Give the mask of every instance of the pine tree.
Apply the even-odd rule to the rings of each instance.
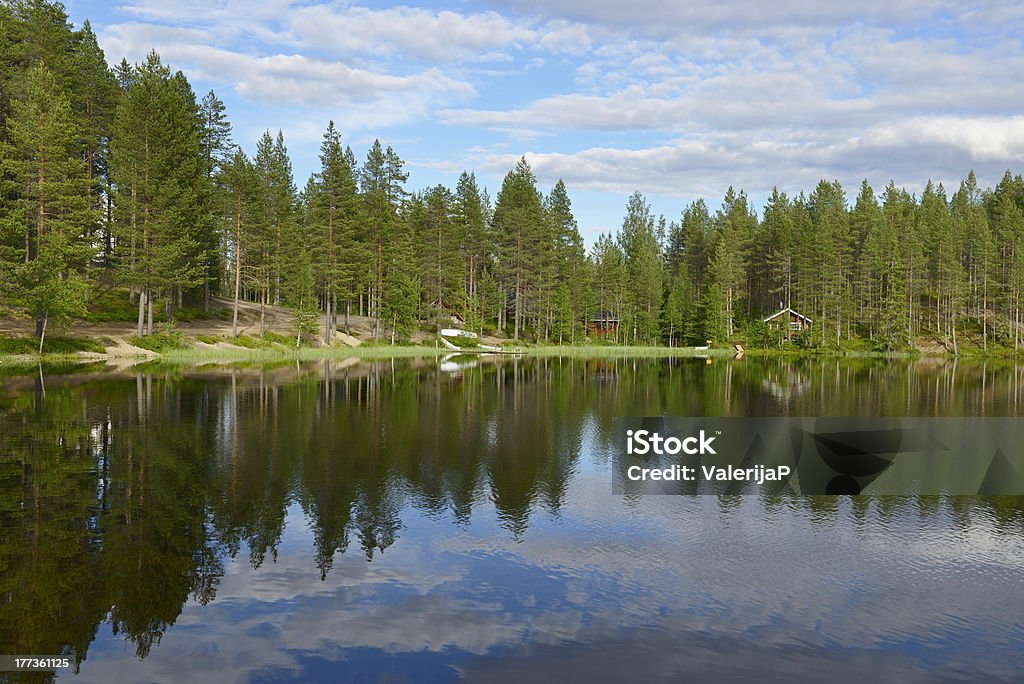
[[[850,226],[857,248],[855,273],[857,292],[858,319],[866,328],[869,339],[874,339],[881,325],[887,324],[881,313],[887,308],[884,304],[887,295],[885,279],[892,276],[885,269],[891,261],[894,233],[890,236],[885,230],[881,210],[873,190],[865,178],[851,213]]]
[[[831,183],[821,180],[809,199],[809,210],[817,247],[817,281],[820,294],[820,328],[822,340],[830,339],[825,329],[830,325],[834,333],[834,344],[838,346],[846,325],[849,321],[852,305],[852,293],[850,289],[851,244],[848,212],[844,192],[837,180]]]
[[[107,67],[103,53],[98,44],[89,22],[85,21],[80,31],[75,34],[72,58],[74,66],[74,74],[71,89],[73,97],[73,106],[78,114],[80,142],[88,180],[90,184],[91,205],[95,222],[86,228],[88,235],[94,239],[98,236],[102,244],[104,266],[109,266],[112,252],[112,235],[110,229],[110,216],[104,211],[109,205],[109,142],[117,88],[113,75]]]
[[[64,322],[72,315],[84,314],[85,282],[82,275],[92,256],[85,234],[94,221],[96,212],[91,208],[89,179],[79,151],[80,136],[70,99],[60,88],[52,73],[42,65],[35,65],[28,70],[23,98],[13,102],[7,128],[10,142],[5,161],[19,197],[12,219],[22,226],[24,241],[18,255],[23,262],[11,268],[18,297],[35,316],[41,354],[48,321],[54,319]]]
[[[723,333],[726,339],[732,338],[736,328],[736,322],[740,312],[739,303],[745,297],[747,258],[746,252],[750,234],[751,217],[744,192],[737,195],[731,186],[725,196],[722,207],[716,219],[717,227],[712,249],[708,277],[714,286],[706,292],[708,296],[705,315],[712,316],[715,321],[722,321],[722,326],[707,324],[705,330]]]
[[[200,104],[201,130],[201,143],[207,176],[215,187],[218,183],[218,178],[232,158],[233,150],[231,139],[231,125],[226,116],[224,104],[211,89],[203,98]],[[221,271],[223,242],[218,241],[217,231],[210,231],[201,235],[204,239],[201,246],[207,257],[204,264],[205,272],[203,299],[205,310],[209,311],[210,306],[211,286],[216,282]]]
[[[609,234],[600,234],[592,251],[593,269],[593,292],[594,302],[598,308],[594,315],[594,322],[605,335],[609,327],[609,320],[613,319],[621,323],[626,293],[627,279],[625,257],[620,247]],[[615,341],[619,342],[619,331],[618,326],[615,330]]]
[[[390,271],[408,269],[410,254],[408,236],[401,232],[399,214],[406,195],[403,184],[409,176],[404,170],[404,164],[390,146],[385,151],[379,140],[375,140],[368,153],[360,175],[363,200],[363,215],[369,251],[371,287],[370,292],[370,308],[375,320],[374,335],[377,340],[382,336],[382,311],[387,275]],[[392,280],[404,287],[409,283],[397,277]]]
[[[233,159],[234,152],[231,140],[232,126],[226,115],[226,107],[213,90],[209,90],[200,103],[200,114],[202,121],[202,147],[207,169],[207,175],[212,178],[217,175],[222,168]]]
[[[452,312],[461,313],[464,308],[465,289],[463,285],[464,261],[458,250],[454,248],[458,243],[458,226],[453,217],[453,207],[455,199],[446,187],[438,185],[413,200],[408,214],[417,246],[419,279],[424,295],[423,299],[438,327],[442,327],[444,317]]]
[[[659,337],[660,308],[662,296],[662,259],[659,241],[655,232],[655,222],[648,204],[640,192],[634,192],[627,205],[627,213],[618,236],[618,242],[625,259],[627,286],[627,307],[623,321],[627,331],[627,339],[634,342],[654,343]]]
[[[243,269],[249,246],[249,240],[254,230],[254,225],[258,220],[258,181],[251,163],[240,147],[236,147],[228,161],[222,165],[219,175],[221,185],[223,189],[222,198],[223,206],[222,210],[227,220],[224,225],[225,243],[229,246],[227,251],[231,256],[233,276],[233,300],[232,333],[233,339],[238,337],[238,312],[243,283]]]
[[[765,304],[769,307],[775,306],[775,298],[782,307],[792,307],[794,268],[794,235],[791,206],[786,194],[780,192],[774,187],[765,209],[761,232],[763,256],[766,272],[767,287]]]
[[[498,195],[492,222],[502,283],[505,290],[513,292],[513,339],[518,340],[528,313],[527,298],[536,291],[537,280],[535,267],[542,258],[538,251],[543,247],[540,238],[544,230],[544,216],[540,194],[536,187],[536,180],[525,158],[521,158],[514,169],[506,175]]]
[[[489,251],[484,203],[474,174],[463,172],[458,179],[455,194],[454,217],[461,240],[461,249],[465,265],[464,283],[467,297],[472,298],[477,294],[478,284],[481,273],[487,264],[487,258]]]
[[[119,101],[115,114],[111,156],[111,174],[117,188],[117,224],[123,279],[140,291],[137,333],[152,332],[154,299],[158,291],[166,296],[167,316],[171,316],[173,295],[203,284],[207,277],[209,234],[216,231],[212,208],[213,194],[202,143],[201,117],[192,91],[182,73],[171,74],[154,51],[133,72],[128,89]]]
[[[577,328],[585,329],[588,291],[585,246],[572,210],[572,205],[565,183],[559,178],[545,202],[545,208],[549,221],[553,224],[555,269],[554,275],[557,285],[557,309],[560,323],[556,333],[560,344],[564,341],[575,344]],[[563,300],[562,286],[572,284],[566,287]]]
[[[324,340],[329,345],[337,323],[337,303],[340,296],[348,314],[365,257],[359,238],[360,222],[359,201],[352,161],[342,148],[340,135],[331,120],[324,135],[320,155],[321,169],[307,188],[306,201],[308,206],[307,229],[314,249],[313,270],[321,288],[326,315]],[[346,315],[346,332],[349,321]]]

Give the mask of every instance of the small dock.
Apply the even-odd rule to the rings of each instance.
[[[446,348],[460,354],[498,354],[521,355],[524,351],[520,348],[509,348],[477,343],[470,346],[460,346],[450,339],[458,340],[462,339],[469,340],[476,340],[480,337],[474,332],[448,328],[440,330],[439,339]]]

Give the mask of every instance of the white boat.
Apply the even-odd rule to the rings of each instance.
[[[442,329],[439,334],[439,338],[441,342],[446,348],[459,353],[468,354],[521,354],[523,350],[517,349],[509,349],[491,345],[479,344],[469,347],[460,347],[448,339],[448,337],[457,338],[461,337],[469,339],[478,339],[478,335],[472,332],[454,329]]]
[[[464,337],[470,339],[478,339],[478,334],[473,332],[457,329],[445,328],[447,329],[441,329],[439,333],[442,337]]]

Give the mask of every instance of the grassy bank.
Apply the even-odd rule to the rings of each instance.
[[[269,363],[285,361],[305,362],[322,360],[433,357],[451,354],[450,350],[427,343],[398,345],[367,343],[357,347],[295,347],[292,339],[271,333],[263,337],[240,336],[235,340],[199,335],[194,339],[185,337],[177,330],[140,339],[132,337],[122,340],[61,337],[48,338],[42,355],[38,354],[37,340],[29,337],[0,337],[0,365],[5,367],[94,362],[98,361],[155,362],[177,365],[195,365],[225,363]],[[697,358],[729,358],[738,355],[733,347],[704,349],[691,347],[621,346],[602,344],[571,346],[525,344],[516,348],[525,356],[539,357],[608,358],[654,358],[658,357]],[[950,353],[928,354],[916,350],[885,352],[862,349],[788,349],[745,349],[744,356],[798,358],[835,357],[896,359],[912,359],[926,356],[953,357]],[[985,358],[1011,360],[1015,357],[1012,349],[992,348],[988,351],[969,347],[961,350],[960,358]],[[104,345],[111,346],[118,342],[134,346],[116,347],[105,355]]]

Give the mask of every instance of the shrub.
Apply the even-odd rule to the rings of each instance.
[[[78,352],[89,352],[102,353],[106,350],[99,340],[52,336],[46,336],[43,349],[44,354],[70,354]],[[37,354],[39,347],[38,339],[34,337],[0,337],[0,354]]]
[[[132,344],[141,348],[160,353],[173,350],[186,348],[189,346],[182,331],[176,329],[170,324],[161,324],[154,333],[148,336],[141,337],[135,336],[129,339]]]

